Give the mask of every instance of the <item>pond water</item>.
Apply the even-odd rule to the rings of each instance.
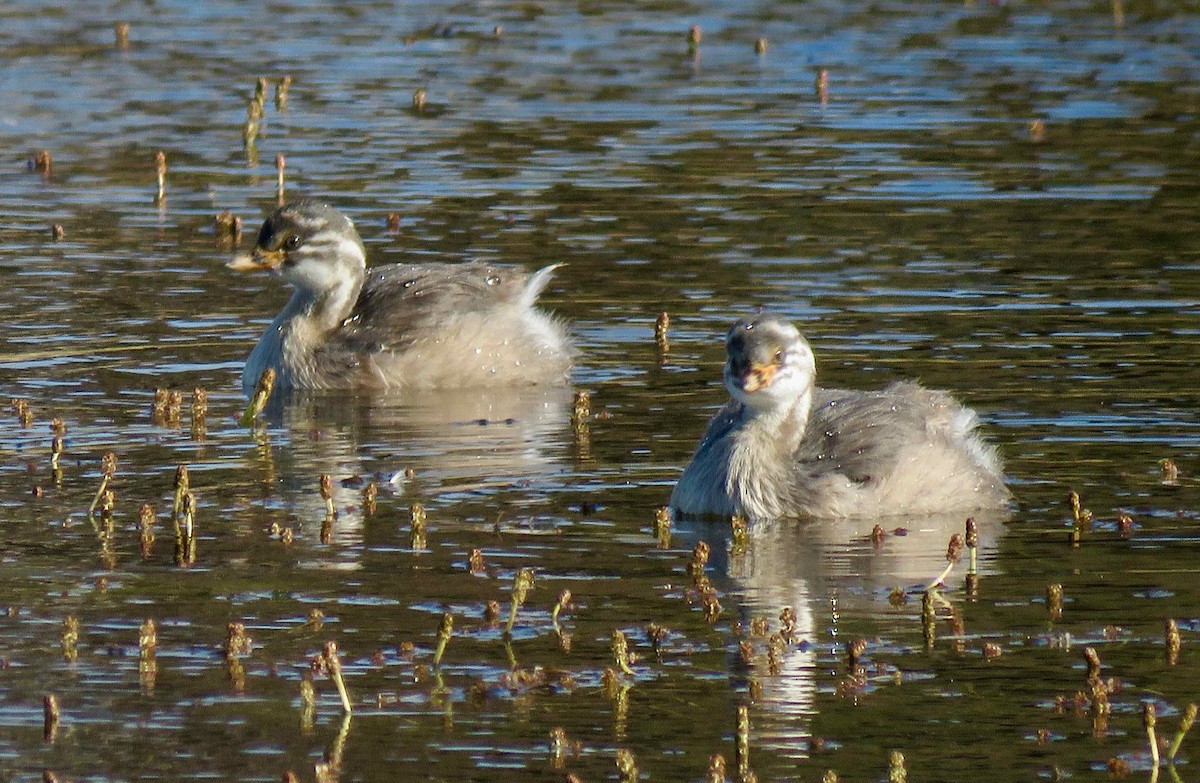
[[[1193,2],[686,2],[266,4],[161,2],[21,3],[0,7],[0,273],[0,396],[28,401],[31,424],[5,407],[0,443],[0,778],[7,780],[279,780],[287,770],[311,780],[618,780],[617,751],[630,751],[643,780],[707,780],[711,755],[721,753],[734,780],[739,707],[748,707],[749,766],[760,780],[884,780],[895,750],[915,780],[1149,777],[1151,762],[1141,711],[1155,704],[1160,737],[1172,737],[1186,704],[1200,699],[1200,516],[1197,346],[1200,342],[1200,62],[1200,6]],[[945,579],[928,645],[920,605],[962,517],[762,526],[736,546],[723,526],[680,525],[660,539],[653,524],[708,418],[723,401],[721,336],[734,319],[763,306],[795,320],[813,343],[823,384],[870,389],[902,377],[949,389],[979,411],[1003,456],[1018,504],[1009,518],[981,518],[976,574],[962,560]],[[542,302],[568,322],[582,353],[569,390],[488,394],[296,397],[277,401],[257,427],[242,427],[241,362],[288,294],[276,279],[233,274],[213,216],[227,209],[244,219],[243,250],[276,203],[276,156],[285,155],[287,195],[320,195],[355,219],[374,263],[475,258],[534,266],[565,262]],[[194,559],[176,549],[171,513],[175,467],[184,463],[196,496]],[[344,719],[337,689],[311,666],[326,641],[337,642],[354,715]],[[1107,719],[1085,699],[1089,645],[1115,679]],[[117,456],[112,524],[88,515],[109,450]],[[260,76],[270,85],[258,137],[244,145],[247,106]],[[712,617],[689,563],[700,539],[714,552],[702,577],[721,609]],[[151,416],[156,387],[183,391],[181,421]],[[520,570],[536,577],[507,642],[503,628]],[[630,674],[606,675],[618,629],[637,655]],[[1200,738],[1189,736],[1167,776],[1186,779]],[[1073,547],[1071,490],[1094,515]],[[590,391],[593,417],[572,427],[572,390]],[[1165,662],[1166,618],[1183,634],[1179,663]],[[204,428],[189,426],[192,389],[209,394]],[[50,467],[53,417],[66,426],[59,474]],[[225,654],[228,624],[244,623],[250,649]],[[427,540],[413,547],[411,504],[426,508]],[[327,520],[319,475],[333,477],[336,519]],[[454,633],[435,668],[439,622],[449,612]],[[155,504],[154,542],[142,541],[141,504]],[[659,312],[671,313],[669,351],[654,344]],[[44,733],[44,695],[62,710],[53,737]],[[165,198],[156,199],[155,152],[166,153]],[[154,652],[138,650],[145,620],[157,624]],[[381,487],[373,513],[361,500],[370,481]],[[275,84],[291,76],[286,106],[275,105]],[[1050,584],[1063,585],[1061,616],[1046,596]],[[301,682],[312,678],[317,703],[305,710]],[[551,751],[553,729],[568,737],[562,754]]]

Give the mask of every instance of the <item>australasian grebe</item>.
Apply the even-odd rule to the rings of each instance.
[[[732,399],[713,417],[693,457],[673,491],[670,504],[680,514],[694,516],[744,516],[753,520],[791,517],[830,518],[933,513],[1005,506],[1010,500],[997,452],[979,437],[977,415],[943,391],[927,389],[913,382],[896,382],[877,392],[823,389],[815,386],[815,360],[809,345],[792,324],[773,316],[739,320],[728,332],[724,381]]]
[[[248,392],[268,366],[277,371],[276,387],[313,389],[368,388],[433,389],[554,384],[566,383],[574,351],[562,325],[534,305],[557,266],[548,266],[531,275],[517,268],[476,262],[453,264],[397,264],[366,268],[364,246],[352,222],[337,210],[316,200],[302,199],[279,208],[264,223],[252,252],[235,258],[228,266],[240,270],[268,269],[279,272],[296,290],[289,301],[267,328],[247,360],[242,376],[243,386]]]

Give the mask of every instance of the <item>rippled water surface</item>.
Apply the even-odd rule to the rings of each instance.
[[[1173,737],[1185,705],[1198,699],[1196,637],[1200,625],[1197,390],[1200,299],[1200,7],[1191,2],[698,3],[270,3],[9,3],[0,8],[0,325],[0,395],[28,400],[34,419],[25,427],[6,406],[0,438],[0,779],[85,781],[315,778],[353,780],[617,780],[616,751],[631,750],[643,780],[705,780],[712,754],[722,754],[734,779],[737,707],[749,706],[749,765],[761,780],[882,780],[900,750],[913,780],[946,781],[1150,775],[1142,704],[1157,707],[1159,736]],[[928,647],[920,613],[923,587],[938,576],[961,517],[764,526],[735,544],[724,526],[677,525],[667,541],[654,536],[654,518],[723,394],[721,337],[731,320],[762,306],[786,314],[810,337],[824,384],[869,389],[904,376],[949,389],[979,411],[1004,456],[1018,505],[1010,518],[983,518],[975,577],[964,559],[948,573]],[[276,156],[285,155],[287,194],[322,196],[355,219],[374,263],[475,258],[534,266],[565,262],[542,302],[566,320],[582,351],[572,387],[592,393],[592,419],[573,428],[571,390],[279,400],[258,428],[239,425],[241,362],[288,294],[276,279],[233,274],[213,216],[228,209],[245,221],[244,250],[276,201]],[[178,464],[188,464],[197,501],[195,562],[176,550],[170,510]],[[354,713],[344,720],[335,686],[310,663],[328,640],[338,643]],[[1105,717],[1085,698],[1087,645],[1118,680]],[[88,515],[107,450],[118,457],[112,530]],[[698,540],[713,546],[707,573],[721,612],[708,618],[689,560]],[[258,140],[246,147],[242,130],[258,77],[270,86]],[[155,388],[184,391],[181,422],[151,418]],[[613,630],[624,631],[637,657],[630,673],[611,679]],[[515,576],[532,568],[536,584],[504,639]],[[1165,663],[1164,620],[1175,617],[1184,640],[1178,665]],[[227,625],[240,621],[253,641],[246,655],[225,655]],[[1072,548],[1071,489],[1095,517]],[[197,386],[210,395],[204,429],[190,427],[188,400]],[[60,474],[49,467],[53,417],[67,425]],[[53,737],[43,733],[43,696],[51,693],[62,711]],[[1186,738],[1172,774],[1187,780],[1199,738]],[[427,542],[413,547],[410,505],[427,509]],[[435,669],[438,623],[449,612],[455,632]],[[336,519],[327,520],[317,477],[333,476]],[[154,542],[141,540],[138,507],[155,504]],[[672,314],[669,351],[654,345],[658,312]],[[139,654],[139,628],[157,623],[156,652]],[[165,199],[156,200],[155,152],[166,154]],[[795,612],[794,633],[776,641],[784,606]],[[1064,586],[1061,617],[1048,605],[1047,584]],[[316,685],[316,709],[303,709],[301,680]],[[361,497],[370,481],[382,488],[372,514]],[[273,101],[281,77],[293,78],[285,107]],[[549,740],[556,727],[569,739],[557,761]],[[551,617],[562,589],[571,605]]]

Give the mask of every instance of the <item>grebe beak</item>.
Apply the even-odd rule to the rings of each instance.
[[[751,393],[770,385],[779,368],[778,363],[755,364],[751,362],[746,369],[745,373],[737,376],[744,391]]]
[[[226,264],[227,268],[239,271],[251,271],[264,270],[277,271],[283,263],[286,255],[282,250],[269,251],[256,248],[248,254],[240,254]]]

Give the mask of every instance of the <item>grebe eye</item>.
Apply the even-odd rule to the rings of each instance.
[[[286,251],[291,251],[296,249],[301,243],[301,238],[297,235],[288,236],[281,245],[281,248]]]
[[[784,352],[781,350],[777,350],[774,356],[774,361],[777,363],[782,363],[784,355]]]

